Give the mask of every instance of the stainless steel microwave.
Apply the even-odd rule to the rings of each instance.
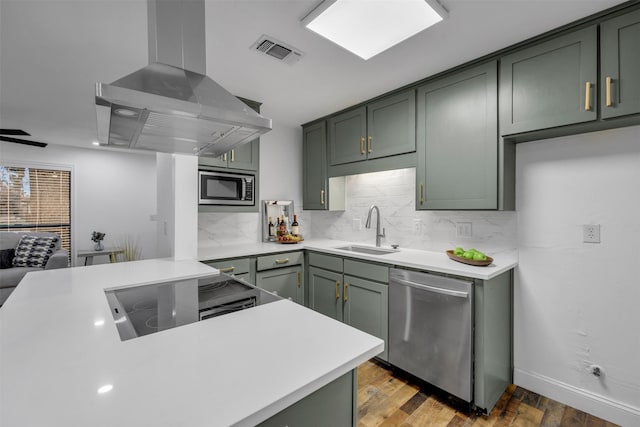
[[[204,205],[234,205],[251,206],[255,204],[255,174],[247,173],[224,172],[201,170],[199,172],[199,204]]]

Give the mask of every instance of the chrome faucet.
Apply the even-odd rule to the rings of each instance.
[[[375,209],[377,213],[376,232],[376,247],[381,247],[381,238],[385,237],[385,227],[382,228],[382,235],[380,232],[380,221],[381,221],[379,208],[375,205],[372,205],[369,209],[367,218],[365,226],[367,228],[371,228],[371,218],[373,210]]]

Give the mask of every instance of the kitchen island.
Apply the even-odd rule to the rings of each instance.
[[[135,286],[163,281],[202,278],[217,271],[203,264],[188,260],[157,259],[29,273],[0,310],[0,423],[3,427],[20,426],[149,426],[252,426],[266,420],[309,395],[347,375],[359,365],[382,351],[383,341],[289,301],[283,300],[125,341],[121,341],[103,291],[108,288]]]

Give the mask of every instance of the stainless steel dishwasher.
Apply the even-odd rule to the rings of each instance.
[[[473,397],[472,365],[473,339],[473,289],[472,282],[443,277],[431,274],[391,268],[389,286],[389,363],[470,403]]]

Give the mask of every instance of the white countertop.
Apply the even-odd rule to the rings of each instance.
[[[126,341],[120,339],[104,294],[105,288],[143,284],[172,279],[202,277],[217,271],[198,262],[157,259],[28,273],[0,310],[0,423],[3,427],[44,426],[247,426],[254,425],[344,374],[383,350],[383,341],[289,301],[284,300]],[[112,385],[112,390],[101,394],[97,390],[106,385]]]
[[[393,253],[382,255],[373,255],[353,252],[336,249],[338,247],[349,245],[354,243],[345,241],[322,239],[312,239],[295,244],[261,243],[221,246],[199,247],[198,256],[201,261],[216,259],[251,256],[262,255],[271,253],[307,249],[337,255],[398,266],[456,275],[473,278],[488,280],[516,267],[517,263],[517,254],[503,254],[492,256],[494,262],[489,266],[481,267],[464,264],[452,260],[444,253],[402,248]],[[374,245],[353,244],[357,246],[372,246]]]

